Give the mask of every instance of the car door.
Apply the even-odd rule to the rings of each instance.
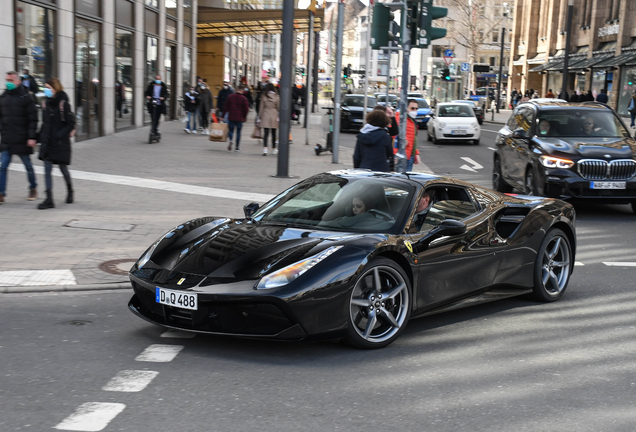
[[[414,246],[418,262],[418,282],[416,300],[416,308],[426,308],[470,295],[491,285],[498,269],[505,246],[495,242],[488,209],[481,206],[465,188],[452,185],[434,186],[435,194],[434,202],[430,207],[422,229],[413,235],[411,241]],[[466,231],[462,234],[440,237],[425,245],[420,243],[435,225],[445,219],[461,220],[466,226]]]
[[[513,132],[511,136],[511,141],[513,145],[514,152],[511,153],[510,164],[510,180],[520,188],[524,188],[526,172],[526,169],[531,162],[531,138],[533,130],[535,111],[533,106],[520,106],[516,117],[518,126],[517,131],[524,132],[524,136],[519,136]]]

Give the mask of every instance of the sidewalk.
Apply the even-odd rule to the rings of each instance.
[[[325,111],[318,107],[309,119],[309,145],[305,145],[305,130],[301,125],[292,124],[293,143],[290,147],[289,174],[293,178],[277,178],[277,155],[262,156],[262,141],[251,139],[254,116],[253,111],[244,125],[240,152],[227,151],[227,143],[210,142],[207,136],[185,134],[182,122],[161,123],[162,139],[161,143],[147,144],[149,127],[126,131],[74,144],[71,169],[75,192],[75,204],[65,204],[66,189],[58,168],[54,168],[54,209],[38,210],[36,205],[43,200],[44,188],[43,166],[35,154],[32,159],[36,168],[38,184],[38,201],[26,201],[28,186],[23,166],[17,157],[9,167],[5,204],[0,205],[0,223],[5,227],[0,242],[0,292],[34,292],[129,288],[127,271],[151,243],[173,227],[185,221],[202,216],[220,216],[243,217],[243,205],[253,201],[262,203],[302,179],[320,172],[352,168],[352,150],[341,146],[337,165],[332,162],[332,154],[326,152],[317,157],[313,149],[316,143],[324,144],[328,121]]]
[[[494,112],[494,120],[493,118],[493,114],[490,110],[484,114],[484,121],[489,123],[504,124],[507,122],[513,110],[505,109],[501,109],[499,113]]]

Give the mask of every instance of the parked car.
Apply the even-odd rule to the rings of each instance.
[[[424,96],[422,93],[418,92],[410,92],[406,94],[409,99],[414,98],[424,98]]]
[[[397,109],[398,108],[399,100],[398,96],[389,93],[388,98],[389,104],[393,109]],[[377,104],[382,105],[386,105],[387,96],[386,93],[375,93],[374,95],[377,101]]]
[[[558,199],[509,196],[455,179],[420,173],[374,173],[367,170],[342,170],[315,175],[291,187],[260,207],[257,203],[246,204],[244,218],[202,216],[176,226],[152,244],[130,270],[129,275],[134,293],[127,306],[133,314],[159,326],[193,332],[265,339],[293,340],[343,337],[349,344],[364,349],[383,348],[397,339],[412,318],[455,309],[496,299],[531,294],[535,301],[554,302],[563,296],[574,268],[576,247],[575,212],[571,205]],[[421,201],[429,210],[416,212]]]
[[[510,192],[514,187],[529,195],[534,195],[610,203],[630,203],[636,213],[636,143],[620,117],[608,106],[596,102],[568,103],[556,100],[544,101],[531,100],[517,106],[513,111],[506,125],[499,130],[496,140],[496,150],[493,163],[493,187],[500,192]]]
[[[490,101],[494,100],[495,91],[496,89],[492,87],[480,87],[475,90],[473,95],[469,97],[474,101],[480,102],[482,98],[486,98]]]
[[[484,120],[484,109],[478,103],[478,102],[470,100],[454,100],[451,102],[456,103],[465,103],[469,105],[473,110],[477,119],[479,124],[482,125]]]
[[[433,118],[429,121],[427,129],[427,140],[436,143],[440,142],[459,141],[470,141],[479,146],[480,140],[480,126],[472,108],[464,103],[459,103],[449,102],[447,103],[438,103],[435,109]]]
[[[433,111],[426,100],[422,98],[408,98],[413,99],[418,102],[418,109],[417,113],[416,122],[420,129],[426,129],[431,117],[430,116]]]
[[[341,120],[340,131],[359,130],[362,126],[364,122],[363,112],[364,110],[364,95],[346,94],[341,105]],[[367,113],[372,111],[374,106],[377,104],[376,98],[372,96],[367,96]]]

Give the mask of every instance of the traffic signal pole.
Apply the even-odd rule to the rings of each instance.
[[[409,70],[411,43],[410,33],[407,30],[408,13],[406,1],[402,5],[402,12],[401,16],[402,26],[401,34],[403,54],[402,69],[402,78],[400,100],[399,108],[400,112],[399,137],[399,147],[397,155],[397,162],[395,168],[397,172],[406,172],[408,158],[406,154],[406,132],[408,115],[407,108],[407,97],[409,82]],[[417,124],[416,127],[416,135],[417,133]],[[387,102],[388,105],[388,97]]]
[[[332,163],[337,164],[339,155],[339,142],[341,119],[341,97],[342,75],[343,32],[344,6],[344,0],[339,0],[337,9],[338,13],[336,37],[337,48],[336,49],[336,66],[334,78],[334,106],[333,131],[332,158]],[[292,14],[293,12],[293,5],[292,7]]]

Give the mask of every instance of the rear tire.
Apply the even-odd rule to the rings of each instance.
[[[567,287],[573,268],[573,260],[572,249],[568,238],[562,230],[555,228],[548,232],[541,245],[535,261],[533,294],[532,296],[535,300],[543,302],[554,302],[561,298]]]
[[[506,183],[502,176],[500,159],[498,157],[494,159],[493,170],[493,177],[492,175],[493,182],[493,189],[499,192],[505,193],[509,193],[512,191],[512,187]]]
[[[480,145],[480,139],[476,139],[478,140],[473,140],[473,144],[476,145]]]

